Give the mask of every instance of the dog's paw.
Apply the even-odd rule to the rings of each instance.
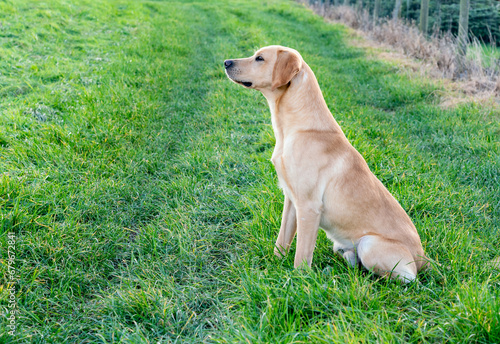
[[[281,247],[275,247],[274,249],[274,253],[277,257],[281,259],[285,257],[287,252],[286,251],[286,250]]]

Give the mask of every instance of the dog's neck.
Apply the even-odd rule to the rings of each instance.
[[[323,97],[314,73],[304,61],[300,72],[294,77],[290,83],[279,88],[274,91],[268,90],[261,90],[268,101],[270,108],[272,119],[272,123],[277,141],[284,137],[300,131],[324,131],[341,132],[340,128],[332,116]]]

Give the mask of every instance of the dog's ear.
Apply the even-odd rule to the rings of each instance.
[[[272,85],[271,90],[273,91],[280,87],[289,83],[294,76],[300,71],[301,65],[301,61],[300,57],[296,54],[292,52],[283,50],[279,50],[276,63],[275,62],[272,78]]]

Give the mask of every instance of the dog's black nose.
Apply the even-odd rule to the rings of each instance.
[[[233,65],[233,61],[231,60],[225,60],[224,63],[225,68],[227,69]]]

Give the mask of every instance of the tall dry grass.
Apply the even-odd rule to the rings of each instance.
[[[480,53],[482,51],[480,42],[476,39],[470,43],[471,51],[476,52],[463,57],[458,54],[457,38],[449,33],[435,33],[429,37],[425,37],[414,23],[408,23],[401,20],[394,20],[386,18],[379,18],[376,22],[366,10],[358,10],[349,6],[336,6],[329,4],[322,4],[318,1],[311,4],[309,1],[300,0],[298,1],[310,7],[313,11],[329,20],[342,23],[352,28],[360,31],[371,40],[391,46],[409,57],[420,60],[432,69],[433,73],[445,78],[462,81],[462,89],[468,94],[489,93],[493,96],[500,96],[500,61],[494,56],[486,56]]]

